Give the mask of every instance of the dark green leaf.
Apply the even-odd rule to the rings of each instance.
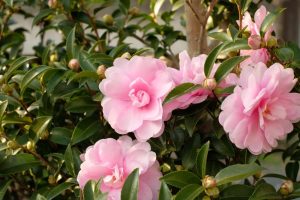
[[[55,11],[51,9],[43,9],[45,10],[41,10],[34,18],[32,23],[32,27],[40,22],[43,18],[47,17],[53,13]]]
[[[126,179],[121,192],[121,200],[137,200],[138,195],[139,183],[139,170],[137,169],[135,169]]]
[[[82,71],[78,73],[76,73],[72,76],[71,77],[68,81],[68,84],[73,81],[81,79],[86,78],[86,79],[95,80],[99,79],[99,75],[95,72],[93,71]]]
[[[278,58],[282,61],[285,62],[292,62],[294,58],[294,52],[291,48],[285,47],[281,48],[275,49],[275,54],[277,57]]]
[[[227,33],[223,32],[211,32],[213,33],[209,33],[208,36],[213,38],[217,40],[224,41],[222,42],[228,41],[232,41],[232,39]]]
[[[42,117],[37,117],[33,122],[31,128],[31,129],[36,135],[36,140],[40,137],[41,137],[44,132],[47,131],[47,128],[52,119],[52,117],[50,116],[40,116]]]
[[[196,127],[196,126],[200,119],[199,115],[193,115],[189,116],[186,116],[185,119],[185,125],[189,135],[191,137],[193,136],[194,130]]]
[[[87,182],[84,187],[83,194],[85,200],[94,200],[94,196],[93,185],[93,180],[92,182],[91,180]]]
[[[197,198],[201,193],[204,190],[203,187],[198,184],[190,184],[186,186],[179,191],[176,195],[175,200],[193,200]]]
[[[209,141],[205,143],[201,148],[197,155],[196,164],[196,169],[197,173],[200,177],[204,178],[205,174],[206,176],[207,159],[209,148],[210,143]]]
[[[84,119],[78,123],[73,132],[71,140],[71,144],[74,145],[86,139],[87,139],[96,133],[100,130],[100,123],[94,118],[96,117],[90,117]]]
[[[230,183],[235,181],[244,179],[261,171],[262,169],[263,168],[254,163],[250,164],[237,164],[229,166],[221,170],[215,177],[216,180],[218,185],[224,185],[222,184]]]
[[[75,172],[74,163],[73,155],[71,145],[68,145],[68,146],[66,150],[64,155],[66,167],[70,175],[72,175],[74,177],[76,176]]]
[[[1,121],[6,109],[8,104],[8,100],[6,100],[0,103],[0,121]]]
[[[215,74],[215,79],[217,82],[218,83],[222,81],[237,65],[249,57],[247,56],[237,56],[228,59],[222,62],[218,68]]]
[[[6,181],[0,185],[0,200],[4,200],[3,199],[8,188],[12,181],[13,180],[8,180]]]
[[[222,49],[222,53],[225,54],[233,51],[242,50],[247,50],[251,48],[248,45],[248,43],[247,39],[238,39],[236,40],[225,45],[226,46]]]
[[[5,175],[9,174],[13,174],[21,172],[26,170],[31,169],[36,166],[38,166],[40,165],[40,161],[36,159],[33,155],[25,153],[18,153],[20,154],[13,155],[9,155],[5,160],[0,163],[0,174],[4,174]]]
[[[162,177],[161,180],[165,181],[167,184],[178,188],[182,188],[190,184],[197,184],[201,183],[201,181],[199,177],[193,173],[188,171],[174,171],[176,172],[171,172]]]
[[[130,7],[130,0],[120,0],[120,1],[128,10]]]
[[[276,192],[275,188],[271,185],[267,183],[262,183],[257,185],[253,193],[249,199],[250,200],[271,200],[282,199],[282,197],[277,193]]]
[[[161,185],[159,195],[159,200],[171,200],[172,196],[172,195],[167,185],[164,181],[161,181]]]
[[[128,50],[128,44],[123,44],[121,45],[120,45],[114,48],[109,54],[109,56],[110,56],[114,58],[116,58],[120,56]]]
[[[286,176],[290,179],[294,181],[298,180],[297,179],[298,174],[299,170],[299,162],[297,161],[295,162],[289,162],[286,166],[285,168]]]
[[[218,56],[224,47],[227,43],[222,43],[220,44],[211,51],[208,55],[204,65],[204,69],[205,75],[207,78],[209,77],[213,67],[215,64],[215,62]]]
[[[241,8],[243,14],[244,13],[248,10],[248,9],[252,1],[253,0],[241,0],[241,6],[242,10]]]
[[[167,96],[164,101],[164,105],[165,104],[172,101],[173,100],[184,95],[200,88],[201,88],[201,85],[196,85],[192,83],[184,83],[177,86],[172,90],[171,90]]]
[[[71,140],[72,132],[71,130],[63,127],[54,127],[50,133],[50,135],[49,140],[57,144],[66,145],[68,145],[69,144]]]
[[[277,18],[285,9],[278,9],[278,10],[274,12],[270,12],[264,19],[261,25],[260,30],[262,37],[263,37],[266,32],[269,28],[274,22]]]
[[[97,104],[97,103],[92,100],[91,97],[86,96],[82,97],[83,96],[79,96],[71,99],[70,100],[66,105],[65,109],[70,112],[75,113],[88,113],[92,112],[96,110],[98,105]]]
[[[48,200],[52,200],[53,199],[59,195],[63,192],[68,189],[75,184],[73,183],[68,182],[64,182],[60,184],[51,189],[47,194],[46,197]]]
[[[222,190],[220,195],[222,200],[224,199],[229,200],[236,198],[236,199],[245,200],[243,199],[248,200],[249,198],[252,194],[254,190],[254,188],[253,186],[243,185],[237,184],[239,185],[232,185],[227,187],[223,190]]]
[[[23,78],[20,86],[21,90],[21,93],[24,93],[25,90],[30,83],[38,76],[44,73],[48,70],[51,69],[50,67],[46,66],[39,66],[37,67],[36,67],[32,69],[25,74]]]
[[[75,37],[76,25],[69,33],[67,38],[66,41],[66,47],[67,55],[69,59],[70,60],[74,58],[75,58],[75,46],[74,48],[75,44]]]
[[[5,74],[4,75],[5,80],[8,81],[9,78],[13,75],[14,71],[18,69],[21,66],[31,60],[36,59],[36,57],[32,56],[28,56],[28,57],[23,56],[18,58],[12,62],[11,63],[9,68]]]

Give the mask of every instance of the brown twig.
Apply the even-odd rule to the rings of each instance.
[[[202,24],[201,19],[197,12],[192,5],[190,1],[191,0],[186,0],[186,2],[189,7],[192,11],[195,17],[196,17],[200,24]]]

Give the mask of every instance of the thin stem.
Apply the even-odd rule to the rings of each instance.
[[[190,1],[191,0],[186,0],[186,2],[189,7],[192,11],[195,16],[199,22],[201,24],[202,24],[201,19],[197,12],[192,5]]]

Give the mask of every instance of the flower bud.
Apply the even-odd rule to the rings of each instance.
[[[105,78],[105,74],[106,68],[104,65],[100,65],[97,69],[97,74],[99,75],[100,79],[104,79]]]
[[[50,62],[54,62],[57,61],[57,55],[58,54],[54,53],[50,55]]]
[[[124,52],[126,53],[122,54],[121,58],[124,58],[130,60],[132,56],[131,55],[129,52]]]
[[[2,89],[3,92],[10,95],[12,94],[13,90],[10,86],[11,85],[5,84],[3,84],[1,89]]]
[[[205,189],[205,193],[209,196],[214,198],[218,198],[219,196],[220,191],[219,191],[218,187],[212,187],[214,188],[209,188]]]
[[[57,0],[48,0],[48,6],[51,8],[57,8],[58,2]]]
[[[49,175],[48,180],[48,182],[50,185],[54,185],[56,182],[56,180],[54,176],[53,175]]]
[[[260,48],[261,46],[261,37],[258,35],[251,35],[248,39],[248,45],[249,45],[251,49],[255,50]]]
[[[262,176],[262,172],[260,171],[255,174],[254,175],[255,178],[258,179]]]
[[[135,16],[139,14],[140,12],[139,8],[137,7],[133,7],[129,9],[128,13],[133,16]]]
[[[212,188],[217,186],[217,184],[215,178],[211,176],[206,175],[204,178],[203,180],[202,178],[202,185],[205,189],[208,188]]]
[[[102,18],[103,22],[107,25],[113,25],[114,20],[112,16],[108,14],[104,15]]]
[[[162,172],[166,173],[164,172],[169,172],[171,169],[170,165],[166,163],[163,163],[162,167],[161,165],[162,171]]]
[[[271,36],[267,42],[267,47],[276,47],[277,45],[277,38],[273,36]]]
[[[11,140],[7,142],[7,147],[13,149],[13,150],[18,148],[18,143],[16,141],[12,140]]]
[[[26,144],[26,148],[29,150],[35,150],[35,143],[31,140],[29,140]]]
[[[205,89],[212,90],[216,88],[217,84],[216,80],[213,78],[206,78],[208,79],[204,80],[203,86]]]
[[[201,199],[204,200],[210,200],[212,199],[208,196],[206,195]]]
[[[68,64],[68,67],[74,71],[78,71],[80,67],[79,61],[76,59],[71,59]]]
[[[293,192],[294,188],[293,183],[291,180],[287,180],[283,182],[279,190],[280,193],[285,196],[286,195],[288,195]]]
[[[49,136],[49,132],[46,130],[40,137],[41,140],[47,140]]]

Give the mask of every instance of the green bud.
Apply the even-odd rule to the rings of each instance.
[[[283,182],[279,190],[280,194],[284,195],[284,196],[288,195],[293,192],[294,188],[293,182],[289,180],[287,180]]]
[[[267,42],[267,47],[276,47],[278,43],[277,42],[277,38],[273,36],[271,36]]]
[[[205,193],[209,196],[214,198],[218,198],[219,196],[220,191],[219,190],[217,187],[215,187],[211,188],[205,189]]]
[[[7,147],[13,149],[13,150],[18,148],[19,146],[17,142],[13,140],[11,140],[7,142]]]
[[[112,16],[108,14],[104,15],[102,18],[103,22],[107,25],[113,25],[114,20]]]
[[[202,178],[202,185],[205,189],[209,188],[213,188],[217,186],[217,184],[215,178],[211,176],[206,175],[204,178],[203,180]]]
[[[166,163],[165,163],[160,167],[162,168],[162,172],[165,172],[163,173],[168,172],[172,169],[171,168],[170,165]]]

